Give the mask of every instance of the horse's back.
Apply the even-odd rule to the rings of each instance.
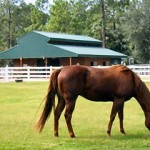
[[[74,66],[68,66],[63,68],[60,73],[58,77],[58,85],[59,91],[63,94],[61,95],[66,95],[69,97],[75,97],[75,98],[79,95],[81,95],[88,99],[98,101],[106,101],[113,100],[114,97],[124,97],[128,97],[130,98],[133,93],[134,83],[132,73],[127,67],[120,66],[116,66],[107,68],[97,68],[84,66],[76,65]]]

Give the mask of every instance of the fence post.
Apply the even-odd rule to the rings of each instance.
[[[6,65],[5,70],[5,80],[8,81],[8,65]]]
[[[30,68],[31,67],[27,66],[27,80],[30,81]]]
[[[50,76],[51,76],[53,71],[53,67],[51,65],[50,67]]]

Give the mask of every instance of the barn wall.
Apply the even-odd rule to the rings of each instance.
[[[111,63],[110,61],[112,61],[108,58],[84,58],[80,57],[82,58],[71,58],[72,62],[72,65],[80,64],[81,65],[94,66],[95,64],[95,66],[99,65],[103,66],[104,65],[108,66],[112,64]],[[63,66],[69,65],[70,63],[70,58],[60,58],[60,64]]]
[[[81,64],[79,65],[95,66],[99,66],[97,65],[104,66],[109,66],[113,64],[116,64],[116,61],[118,65],[119,64],[121,63],[121,59],[116,59],[104,58],[100,58],[96,57],[98,58],[92,57],[94,58],[90,58],[86,57],[88,58],[80,57],[82,58],[71,58],[72,65]],[[22,66],[37,66],[37,59],[22,59]],[[59,65],[57,66],[63,66],[70,65],[70,58],[59,58]],[[21,63],[20,59],[15,59],[14,61],[14,65],[15,67],[19,67],[21,64]],[[51,65],[54,66],[56,65]],[[50,66],[49,64],[48,66]]]
[[[110,59],[108,58],[85,58],[85,65],[90,66],[99,66],[97,65],[105,66],[109,66],[110,64]]]
[[[60,58],[60,65],[64,66],[69,65],[70,65],[70,62],[71,60],[71,64],[74,65],[78,64],[83,65],[85,64],[85,58]]]
[[[37,64],[37,59],[22,59],[22,66],[36,66]],[[17,67],[21,66],[21,60],[19,59],[15,59],[14,62],[14,66]]]

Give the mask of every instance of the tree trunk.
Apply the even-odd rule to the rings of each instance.
[[[11,32],[11,8],[9,6],[8,12],[8,16],[9,14],[8,19],[8,39],[7,37],[8,43],[8,50],[11,46],[11,34],[10,36]]]
[[[103,43],[102,41],[102,47],[104,47],[105,49],[106,45],[106,29],[105,16],[105,4],[104,0],[101,0],[101,9],[102,13],[101,11],[102,15],[102,39]]]

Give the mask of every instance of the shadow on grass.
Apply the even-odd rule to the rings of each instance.
[[[93,139],[98,140],[116,140],[120,141],[125,140],[137,140],[144,139],[142,140],[146,139],[144,140],[150,139],[150,134],[146,133],[148,134],[142,133],[131,133],[133,134],[128,134],[124,135],[118,134],[112,135],[111,137],[107,137],[107,135],[98,135],[94,136],[94,135],[89,136],[88,134],[88,136],[82,135],[77,136],[77,137],[72,139],[73,140],[92,140],[90,139],[95,140]],[[71,139],[68,135],[68,137],[62,136],[64,137],[59,137],[57,138],[62,138],[68,140],[66,139]]]

